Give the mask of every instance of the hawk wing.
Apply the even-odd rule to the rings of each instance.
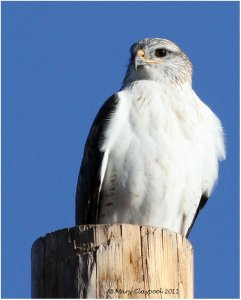
[[[200,211],[206,204],[208,200],[208,196],[204,194],[201,198],[197,209],[192,222],[187,232],[186,237],[188,238],[189,235],[193,226]]]
[[[100,143],[104,138],[104,133],[110,119],[111,115],[116,108],[116,106],[119,100],[118,96],[115,94],[109,98],[103,105],[96,116],[91,128],[85,145],[83,157],[82,162],[79,173],[77,185],[76,196],[76,225],[91,224],[96,224],[98,216],[98,211],[101,199],[100,198],[100,189],[103,179],[101,176],[101,169],[104,156],[104,152],[100,151]]]

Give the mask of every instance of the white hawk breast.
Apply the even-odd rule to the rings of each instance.
[[[167,86],[163,87],[159,84],[148,81],[138,81],[128,86],[118,93],[119,102],[116,110],[113,114],[105,132],[105,138],[101,144],[101,151],[105,152],[102,168],[103,181],[101,187],[102,198],[99,219],[99,223],[122,223],[143,224],[166,228],[185,234],[192,221],[203,192],[209,194],[217,177],[218,159],[221,151],[218,147],[217,133],[220,128],[218,120],[205,104],[200,101],[189,85],[185,88]]]

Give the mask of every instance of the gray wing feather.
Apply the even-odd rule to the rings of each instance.
[[[100,173],[104,152],[100,152],[99,145],[100,141],[104,139],[104,131],[113,112],[116,108],[116,106],[119,100],[118,96],[115,94],[108,99],[103,105],[96,116],[91,128],[85,145],[83,157],[79,173],[77,185],[76,196],[76,225],[91,224],[96,224],[98,216],[98,212],[101,199],[100,200],[101,196],[99,192],[100,183]]]

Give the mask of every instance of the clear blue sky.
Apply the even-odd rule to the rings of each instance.
[[[227,153],[227,160],[221,163],[219,181],[213,194],[205,208],[198,217],[190,237],[195,253],[195,298],[230,298],[239,297],[239,30],[239,2],[233,2],[75,2],[2,2],[2,9],[2,270],[2,297],[9,298],[30,297],[30,252],[32,243],[40,236],[57,229],[74,226],[75,196],[76,183],[85,140],[94,117],[103,102],[119,89],[129,60],[129,47],[133,42],[146,37],[164,37],[176,42],[192,60],[194,67],[193,87],[199,96],[209,105],[222,121],[226,133]]]

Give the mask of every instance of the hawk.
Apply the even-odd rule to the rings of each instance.
[[[76,224],[103,224],[124,223],[155,226],[169,229],[187,237],[199,212],[205,205],[211,193],[218,176],[218,161],[225,159],[225,150],[222,125],[216,115],[201,101],[192,88],[192,64],[189,59],[176,44],[168,40],[160,38],[145,38],[132,45],[130,49],[131,59],[121,89],[104,103],[97,115],[90,130],[86,143],[78,179],[76,197]]]

